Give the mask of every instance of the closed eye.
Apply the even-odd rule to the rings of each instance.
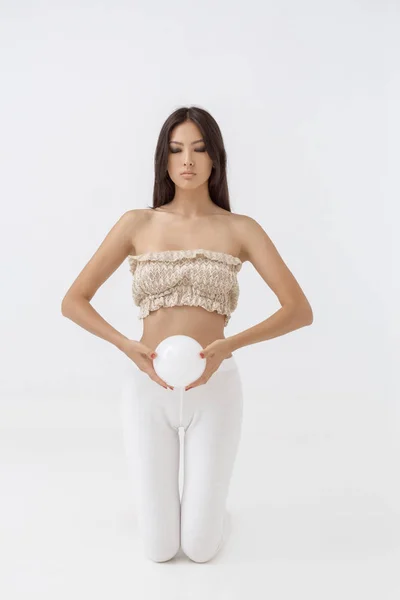
[[[174,149],[170,148],[170,152],[173,153],[177,153],[182,151],[179,149]],[[195,149],[195,152],[205,152],[206,150],[206,148],[203,148],[199,149]]]

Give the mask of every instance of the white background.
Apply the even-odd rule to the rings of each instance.
[[[105,599],[116,593],[118,598],[211,598],[241,600],[253,587],[259,598],[398,599],[400,588],[395,569],[400,560],[400,492],[398,484],[398,440],[400,415],[394,380],[399,338],[398,285],[394,278],[397,220],[391,176],[398,139],[398,61],[399,3],[374,0],[250,2],[86,2],[2,2],[0,10],[1,228],[1,455],[0,544],[7,566],[0,578],[4,598],[86,598],[89,593]],[[228,501],[234,531],[221,556],[203,567],[182,558],[161,565],[143,559],[130,502],[119,409],[121,383],[128,360],[118,349],[61,316],[61,301],[67,289],[124,211],[152,205],[154,148],[162,124],[171,111],[194,104],[208,110],[219,123],[226,147],[232,211],[252,216],[263,226],[307,295],[315,314],[312,326],[235,351],[245,390],[243,434]],[[96,294],[91,303],[115,328],[133,339],[141,339],[142,324],[131,296],[131,275],[126,261]],[[279,302],[249,262],[239,272],[240,302],[224,333],[227,337],[257,324],[279,309]]]

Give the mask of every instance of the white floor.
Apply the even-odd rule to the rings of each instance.
[[[188,599],[242,600],[246,598],[282,600],[304,599],[311,600],[400,600],[400,570],[399,447],[382,434],[378,437],[303,433],[276,434],[271,423],[257,432],[250,417],[246,416],[240,449],[230,489],[225,546],[209,563],[194,563],[182,553],[166,563],[154,563],[144,557],[132,506],[131,483],[125,458],[118,402],[86,398],[42,396],[11,398],[2,405],[3,417],[0,430],[1,484],[0,515],[0,596],[6,600],[25,599],[56,600],[110,599]]]

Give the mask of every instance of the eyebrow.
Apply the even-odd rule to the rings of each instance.
[[[201,139],[198,139],[200,140],[197,140],[191,143],[191,145],[195,144],[199,142],[203,142],[205,140]],[[175,141],[171,141],[168,143],[180,144],[178,145],[183,145],[183,143]]]

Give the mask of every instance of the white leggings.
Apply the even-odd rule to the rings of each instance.
[[[122,396],[122,414],[124,438],[129,467],[133,472],[133,480],[139,531],[147,557],[156,562],[163,562],[173,558],[181,547],[184,553],[194,562],[207,562],[218,552],[223,542],[225,510],[228,491],[241,433],[243,404],[242,384],[238,367],[233,356],[224,360],[206,383],[186,391],[182,388],[165,389],[131,363],[124,381]],[[181,500],[179,490],[180,426],[184,431],[184,481]]]

